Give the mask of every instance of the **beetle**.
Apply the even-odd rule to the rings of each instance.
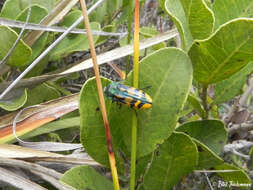
[[[112,82],[104,88],[104,93],[105,91],[106,96],[114,102],[121,103],[119,104],[124,104],[132,108],[139,109],[144,109],[151,108],[152,106],[152,100],[150,96],[148,94],[141,90],[136,88],[124,85],[118,82]]]

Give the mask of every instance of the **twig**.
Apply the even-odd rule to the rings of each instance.
[[[208,176],[206,172],[204,172],[205,177],[207,181],[208,187],[209,185],[210,190],[214,190],[212,186]]]
[[[253,142],[251,142],[244,140],[240,140],[235,143],[231,144],[229,144],[225,145],[223,149],[223,153],[231,153],[235,155],[239,156],[247,160],[251,159],[250,158],[250,156],[248,155],[243,154],[238,151],[245,150],[249,150],[252,146],[253,148]]]
[[[247,104],[248,98],[250,95],[253,89],[253,80],[251,79],[250,79],[248,88],[247,89],[243,94],[240,99],[239,101],[239,105],[242,107],[247,107]]]
[[[36,65],[40,62],[40,60],[44,58],[62,39],[64,39],[67,34],[79,24],[80,24],[83,19],[82,15],[81,17],[78,18],[70,27],[47,48],[43,53],[39,56],[23,71],[10,85],[0,96],[0,101],[18,82]],[[99,0],[88,10],[88,14],[90,13],[101,4],[104,0]]]
[[[81,4],[84,21],[87,32],[88,39],[90,48],[90,51],[92,59],[94,72],[95,74],[97,87],[101,110],[104,123],[105,130],[107,142],[108,151],[108,155],[111,169],[113,182],[115,190],[119,190],[120,189],[118,177],[114,152],[112,146],[112,139],[110,131],[109,123],[107,115],[106,108],[103,91],[102,85],[99,72],[99,66],[98,68],[96,53],[93,41],[93,37],[92,37],[90,25],[86,6],[85,0],[80,0],[80,4]]]
[[[24,32],[28,22],[30,18],[31,12],[31,0],[29,0],[29,7],[27,15],[26,20],[21,30],[21,31],[18,36],[16,40],[13,45],[5,56],[0,63],[0,65],[4,65],[8,60],[8,59],[11,55],[19,42]]]
[[[251,149],[249,148],[253,147],[253,142],[248,141],[244,140],[239,140],[234,143],[232,144],[226,144],[223,149],[223,152],[226,153],[233,152],[231,151],[236,150],[238,151],[244,149]]]
[[[193,172],[202,173],[225,173],[234,172],[241,171],[239,170],[193,170]]]
[[[233,125],[231,128],[227,129],[229,134],[231,135],[232,134],[236,132],[241,132],[239,131],[245,132],[253,130],[253,125],[252,123],[248,124],[249,123],[242,123],[244,124],[237,125]]]
[[[236,103],[232,106],[231,107],[229,111],[227,116],[225,118],[225,123],[228,124],[231,120],[232,118],[235,114],[240,108],[247,108],[247,102],[248,98],[250,95],[253,89],[253,80],[251,79],[249,83],[249,85],[247,89],[240,98],[240,99],[236,101]],[[235,129],[231,129],[231,131],[233,130]]]
[[[238,156],[243,158],[247,160],[250,160],[250,156],[248,155],[246,155],[237,151],[234,149],[232,149],[231,153]]]
[[[30,30],[35,30],[53,32],[58,32],[62,33],[66,31],[68,29],[67,27],[49,26],[40,25],[40,24],[26,23],[19,21],[15,21],[7,19],[1,18],[0,19],[0,25],[12,27],[17,28],[22,28],[25,26],[25,29]],[[105,36],[117,36],[122,37],[126,35],[128,33],[120,33],[106,32],[102,31],[92,30],[92,34],[96,35]],[[77,34],[85,34],[87,33],[85,29],[80,29],[76,28],[71,31],[68,33]],[[26,24],[26,26],[24,25]]]

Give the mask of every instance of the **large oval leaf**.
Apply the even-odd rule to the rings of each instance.
[[[176,0],[166,0],[165,3],[165,8],[172,19],[176,25],[181,37],[182,41],[183,48],[187,50],[189,49],[194,39],[203,39],[208,37],[211,33],[213,29],[214,19],[214,17],[212,13],[205,3],[204,1],[200,0],[180,0],[182,1]]]
[[[174,48],[164,48],[150,55],[142,60],[140,66],[140,88],[152,85],[151,88],[147,90],[148,94],[153,98],[153,106],[151,109],[138,111],[138,126],[137,149],[137,157],[141,157],[151,152],[156,148],[156,144],[162,143],[174,130],[179,115],[187,98],[187,97],[192,80],[192,70],[191,63],[187,55],[181,50]],[[117,126],[123,123],[122,127],[125,142],[128,146],[131,141],[131,122],[129,122],[130,118],[126,118],[124,113],[119,116],[117,112],[117,121],[113,120]],[[129,86],[132,82],[132,74],[131,72],[126,82]]]
[[[253,69],[253,63],[250,63],[238,72],[227,79],[224,80],[217,83],[216,82],[215,89],[215,94],[214,103],[218,104],[226,102],[230,100],[241,93],[242,92],[241,90],[246,83],[249,74],[252,73]]]
[[[88,166],[79,166],[69,170],[61,177],[60,181],[73,187],[77,190],[102,190],[110,190],[114,189],[113,186],[112,182],[107,179],[103,176],[101,175],[92,168]]]
[[[1,17],[3,17],[11,19],[15,19],[21,12],[22,11],[28,7],[30,3],[30,0],[21,0],[23,1],[17,0],[6,0],[1,11],[0,16]],[[46,8],[49,13],[55,6],[59,1],[57,0],[48,0],[44,1],[38,0],[32,0],[32,5],[36,5],[35,4],[40,6]]]
[[[215,17],[215,23],[214,28],[215,30],[221,25],[230,20],[241,17],[252,17],[253,15],[253,4],[252,0],[215,0],[212,9],[213,10]]]
[[[186,123],[177,128],[177,131],[184,132],[190,136],[198,140],[204,144],[217,154],[221,152],[223,148],[226,143],[227,137],[227,132],[225,128],[224,123],[218,120],[202,120],[198,121],[195,121]]]
[[[24,43],[23,40],[20,40],[20,41],[14,50],[12,54],[9,58],[7,62],[7,64],[14,67],[18,67],[23,65],[26,64],[29,59],[29,57],[31,54],[31,48]],[[17,38],[17,33],[8,27],[2,26],[0,26],[0,44],[5,44],[1,46],[0,57],[1,61],[15,42]]]
[[[30,17],[28,22],[30,23],[34,23],[38,24],[48,13],[46,9],[43,7],[36,5],[32,6],[31,5],[31,10]],[[27,9],[22,10],[18,16],[17,15],[16,20],[25,22],[26,21],[29,9],[30,8],[25,8]]]
[[[213,35],[208,39],[200,41],[195,41],[190,50],[189,51],[189,55],[192,61],[194,69],[194,78],[198,81],[202,83],[207,84],[215,83],[224,79],[228,78],[232,75],[240,70],[249,63],[249,61],[253,60],[253,19],[248,19],[240,18],[232,21],[224,25]]]
[[[162,143],[174,130],[180,112],[187,97],[192,80],[192,69],[190,61],[187,55],[181,50],[174,48],[166,48],[156,52],[142,60],[140,66],[140,87],[153,86],[146,91],[153,99],[153,107],[148,110],[143,110],[137,111],[138,123],[137,156],[138,158],[146,155],[150,153],[156,148],[156,144]],[[107,154],[108,155],[102,116],[99,110],[99,104],[95,80],[91,79],[85,83],[81,92],[80,97],[81,132],[81,140],[88,153],[97,161],[103,164],[108,164]],[[132,109],[123,105],[121,108],[115,103],[112,104],[110,100],[106,99],[107,109],[114,147],[116,154],[118,149],[124,152],[126,156],[129,156],[131,140],[131,129]],[[103,87],[108,85],[110,81],[106,80],[102,80]],[[132,72],[126,82],[131,85],[132,77]]]
[[[185,175],[193,170],[197,164],[198,159],[198,155],[197,148],[193,141],[192,141],[190,137],[182,133],[173,133],[160,147],[155,154],[149,169],[144,177],[144,186],[145,190],[166,190],[170,189]]]
[[[230,187],[234,188],[245,189],[250,189],[247,187],[251,187],[252,185],[252,181],[248,175],[241,169],[232,165],[231,165],[224,163],[224,164],[216,166],[215,169],[217,170],[221,170],[221,172],[218,172],[216,173],[225,180],[224,181],[229,183]],[[222,172],[223,170],[236,170],[238,171],[226,172]]]
[[[19,88],[21,89],[17,89],[14,91],[9,92],[6,97],[0,100],[0,108],[4,108],[3,109],[8,111],[12,111],[16,110],[20,108],[26,103],[27,99],[27,90],[25,89]]]
[[[197,146],[199,155],[198,166],[197,164],[196,169],[201,169],[199,170],[205,169],[209,170],[218,165],[220,165],[224,163],[224,161],[210,149],[204,144],[197,140],[193,138],[192,140],[194,141]]]

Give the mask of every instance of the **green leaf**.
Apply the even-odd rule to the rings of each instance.
[[[108,180],[108,179],[101,175],[92,168],[88,166],[79,166],[69,170],[65,173],[64,173],[63,177],[60,178],[60,181],[73,187],[77,190],[110,190],[114,189],[112,182]]]
[[[187,55],[182,51],[176,48],[166,48],[159,50],[143,59],[140,63],[139,87],[142,88],[148,86],[152,87],[146,91],[153,99],[153,105],[151,109],[138,111],[138,120],[137,157],[141,157],[150,153],[156,148],[156,144],[160,144],[174,131],[179,115],[183,108],[183,106],[186,101],[192,81],[192,70],[190,61]],[[131,127],[130,116],[131,109],[128,108],[122,111],[119,117],[117,111],[115,114],[116,119],[112,121],[116,124],[114,126],[121,124],[125,142],[127,145],[131,144]],[[131,72],[126,81],[127,86],[132,84],[132,74]],[[129,117],[125,116],[129,115]]]
[[[152,27],[141,27],[140,30],[140,34],[147,38],[150,37],[154,36],[158,34],[159,34],[159,33],[156,28]]]
[[[212,8],[213,11],[215,16],[215,23],[214,28],[215,30],[221,25],[233,19],[241,17],[252,17],[253,15],[253,1],[251,0],[215,0],[213,5]]]
[[[150,153],[156,149],[156,145],[162,143],[174,130],[179,115],[182,109],[187,97],[192,80],[192,70],[190,61],[187,55],[181,50],[174,48],[165,48],[154,53],[148,56],[140,62],[140,88],[148,86],[153,86],[146,91],[153,99],[153,108],[146,110],[137,110],[138,122],[137,157],[140,158]],[[95,80],[93,79],[86,82],[83,87],[80,96],[81,133],[81,140],[88,153],[97,161],[103,164],[108,163],[107,158],[107,148],[104,128],[101,113],[99,110],[99,104]],[[129,156],[131,140],[131,127],[132,109],[124,105],[120,107],[106,98],[106,104],[111,131],[113,139],[114,148],[120,149],[124,152],[126,156]],[[132,80],[132,72],[125,83],[130,85]],[[109,80],[102,80],[103,87],[109,84]]]
[[[252,73],[253,69],[253,63],[251,62],[238,72],[227,79],[224,80],[217,83],[216,82],[215,89],[215,94],[214,103],[216,104],[220,104],[226,102],[230,100],[241,93],[241,90],[246,82],[248,78],[248,75]]]
[[[186,123],[177,128],[177,131],[183,132],[196,139],[204,144],[217,154],[219,154],[222,150],[227,140],[227,132],[225,128],[224,123],[219,120],[198,120],[200,121],[195,121]]]
[[[176,25],[180,35],[182,42],[183,49],[188,50],[192,44],[194,39],[204,39],[208,37],[211,33],[213,29],[214,19],[214,17],[211,11],[207,6],[203,0],[180,0],[182,1],[176,0],[166,0],[165,3],[165,8],[167,12],[173,21]]]
[[[87,35],[79,34],[70,34],[60,42],[50,53],[50,59],[54,60],[59,59],[62,55],[65,56],[68,54],[69,54],[76,51],[82,51],[87,50],[89,49],[89,45]],[[100,24],[98,23],[93,23],[90,23],[92,31],[93,30],[100,30]],[[95,43],[99,36],[93,35],[93,39],[94,43]]]
[[[21,0],[23,1],[17,0],[6,0],[5,3],[2,8],[1,12],[0,17],[4,17],[7,18],[12,19],[14,20],[24,9],[28,8],[30,0]],[[40,6],[46,8],[49,13],[55,6],[58,1],[59,3],[59,0],[48,0],[44,1],[38,0],[34,0],[30,1],[32,2],[31,6],[35,5],[35,4]]]
[[[47,10],[43,7],[37,5],[33,5],[32,7],[31,5],[31,12],[30,17],[28,22],[30,23],[34,23],[37,24],[48,14]],[[21,11],[18,15],[15,20],[21,21],[25,22],[26,21],[29,8],[28,6],[27,8]]]
[[[119,11],[122,5],[122,0],[109,0],[111,1],[106,1],[99,6],[96,10],[91,13],[89,17],[91,22],[97,22],[102,24],[102,23],[106,25],[112,22],[112,18],[116,13],[117,15],[117,11]],[[123,9],[124,11],[124,8]]]
[[[145,173],[149,166],[150,161],[151,163],[153,153],[147,155],[146,156],[142,157],[141,158],[137,160],[136,165],[136,180],[137,182],[140,178],[140,181],[143,177]]]
[[[231,165],[224,163],[224,164],[216,166],[215,169],[216,170],[237,170],[239,171],[227,172],[218,172],[217,174],[221,177],[227,182],[230,183],[235,184],[235,186],[240,187],[238,188],[248,189],[250,186],[252,182],[248,175],[241,169],[232,165]],[[241,184],[243,185],[241,186],[237,186]]]
[[[215,83],[222,80],[228,78],[240,70],[249,63],[249,61],[253,60],[253,19],[247,19],[243,18],[234,20],[224,25],[214,34],[209,38],[205,40],[199,41],[195,41],[190,50],[189,51],[189,55],[192,61],[194,69],[194,78],[201,83],[208,84]]]
[[[20,40],[18,44],[9,58],[6,64],[7,64],[12,67],[19,67],[27,63],[31,54],[31,48],[24,43],[23,40]],[[10,28],[9,27],[1,26],[0,27],[0,44],[5,44],[1,46],[0,56],[0,60],[2,60],[9,50],[13,45],[15,42],[17,38],[17,33]]]
[[[205,169],[209,170],[218,165],[220,165],[224,163],[224,161],[210,149],[205,145],[199,141],[193,138],[192,140],[194,141],[197,146],[199,154],[199,158],[197,167],[195,168],[200,170]]]
[[[78,10],[73,10],[75,11],[72,11],[67,15],[64,17],[62,23],[61,21],[61,26],[69,27],[82,15],[82,11]],[[77,24],[77,28],[84,28],[84,24],[82,21],[78,26]]]
[[[2,108],[8,111],[12,111],[16,110],[20,108],[26,103],[27,99],[27,93],[26,89],[18,89],[14,91],[8,93],[4,99],[0,100],[0,108]]]
[[[28,99],[26,103],[26,106],[28,106],[37,104],[51,100],[60,97],[60,93],[54,88],[50,86],[45,83],[44,83],[40,85],[35,87],[35,88],[28,90]]]
[[[187,101],[189,102],[191,106],[195,109],[200,117],[204,118],[206,114],[204,109],[200,102],[202,100],[197,99],[199,98],[197,97],[193,94],[189,94],[188,97]]]
[[[182,133],[173,133],[164,143],[160,145],[159,149],[155,153],[152,162],[149,169],[144,177],[144,186],[145,190],[166,190],[170,189],[185,175],[191,172],[195,167],[197,165],[198,157],[197,147],[190,137]]]
[[[80,93],[79,105],[80,117],[80,139],[87,153],[92,157],[98,162],[105,165],[109,166],[108,159],[107,146],[104,126],[103,123],[103,119],[101,113],[99,109],[99,101],[97,93],[96,82],[94,78],[86,81]],[[101,77],[101,81],[104,88],[106,86],[111,82]],[[107,110],[110,102],[106,101]],[[111,142],[114,144],[114,137]]]
[[[140,28],[140,35],[144,37],[145,38],[149,38],[159,34],[159,33],[156,28],[152,27],[144,27]],[[166,43],[164,42],[157,44],[151,47],[155,50],[158,50],[162,48],[166,47]]]
[[[107,32],[115,32],[116,28],[115,25],[107,25],[103,27],[102,31]],[[99,36],[98,40],[96,41],[96,45],[101,44],[106,42],[106,40],[107,40],[111,37],[109,36]]]

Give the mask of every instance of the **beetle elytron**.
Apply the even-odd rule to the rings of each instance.
[[[141,109],[146,109],[152,107],[152,100],[150,96],[142,90],[138,89],[128,86],[122,84],[118,82],[113,82],[104,88],[105,95],[114,102],[114,101],[118,103],[124,104],[132,108]]]

